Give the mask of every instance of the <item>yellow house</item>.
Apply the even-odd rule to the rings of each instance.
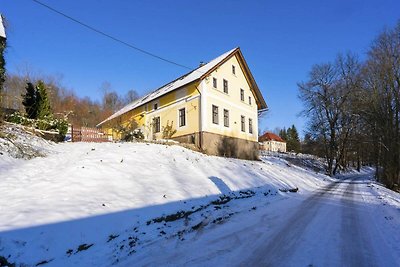
[[[115,130],[115,125],[125,126],[133,125],[144,134],[145,140],[156,140],[169,138],[181,142],[194,144],[208,154],[253,159],[258,158],[258,113],[267,109],[266,103],[257,85],[239,48],[235,48],[207,63],[150,93],[124,107],[98,125],[98,126],[118,140],[119,136]]]

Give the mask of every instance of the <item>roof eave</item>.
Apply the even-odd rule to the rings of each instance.
[[[256,95],[256,99],[257,105],[259,111],[263,111],[268,110],[268,107],[254,78],[251,72],[249,67],[246,62],[242,53],[241,52],[240,47],[238,47],[235,49],[222,60],[215,66],[201,76],[200,79],[203,79],[208,76],[214,71],[228,60],[234,55],[237,54],[239,57],[240,61],[243,65],[248,78],[254,93]]]

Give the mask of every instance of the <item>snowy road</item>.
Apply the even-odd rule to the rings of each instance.
[[[285,222],[279,230],[265,240],[261,240],[261,244],[248,259],[242,262],[242,266],[396,266],[400,265],[393,256],[400,251],[393,251],[386,242],[384,230],[377,225],[375,218],[374,207],[364,199],[368,196],[359,188],[365,188],[368,182],[356,175],[343,181],[335,182],[320,190],[306,200],[288,217],[284,219]]]
[[[400,230],[400,216],[399,199],[397,194],[375,184],[365,175],[353,175],[332,183],[316,191],[307,197],[291,193],[289,198],[260,206],[254,214],[243,214],[222,225],[198,234],[194,238],[173,246],[168,242],[159,245],[153,252],[157,250],[165,252],[162,256],[150,258],[145,255],[138,255],[138,262],[140,266],[166,265],[171,266],[327,266],[400,266],[400,252],[399,248]]]

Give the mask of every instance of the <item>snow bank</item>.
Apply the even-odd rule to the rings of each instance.
[[[298,194],[306,194],[326,183],[327,177],[289,164],[284,159],[272,157],[263,157],[261,161],[249,161],[208,156],[174,145],[161,145],[141,143],[66,143],[54,145],[42,144],[50,152],[46,158],[36,158],[29,160],[0,158],[0,255],[11,255],[10,262],[20,262],[33,265],[45,260],[54,266],[70,265],[74,262],[89,265],[109,265],[112,259],[104,259],[114,248],[108,247],[108,239],[134,229],[147,232],[147,241],[157,238],[160,227],[148,225],[150,220],[182,211],[198,209],[213,215],[210,204],[223,194],[233,198],[244,199],[249,194],[279,198],[286,197],[286,193],[279,193],[279,189],[299,188]],[[171,227],[177,231],[186,225],[175,224],[169,226],[165,223],[165,233]],[[79,248],[85,245],[95,244],[84,253]],[[220,219],[227,215],[223,209]]]
[[[20,158],[29,159],[36,157],[42,157],[49,153],[51,153],[54,143],[46,140],[26,130],[24,126],[19,125],[5,122],[1,122],[4,123],[0,125],[0,156],[16,158]],[[10,161],[10,159],[6,159],[3,161]],[[0,160],[0,163],[4,160]]]

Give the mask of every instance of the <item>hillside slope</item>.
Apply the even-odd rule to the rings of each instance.
[[[32,265],[43,264],[50,266],[107,266],[132,261],[136,255],[142,255],[155,244],[163,240],[175,240],[180,243],[204,229],[213,228],[240,215],[254,213],[257,209],[288,198],[304,198],[331,181],[328,177],[290,164],[283,159],[275,157],[263,157],[261,161],[249,161],[208,156],[181,147],[141,143],[106,143],[102,144],[80,143],[66,143],[51,146],[51,153],[46,157],[29,160],[13,159],[4,154],[0,158],[0,256],[12,263]],[[296,188],[297,194],[287,191]]]

